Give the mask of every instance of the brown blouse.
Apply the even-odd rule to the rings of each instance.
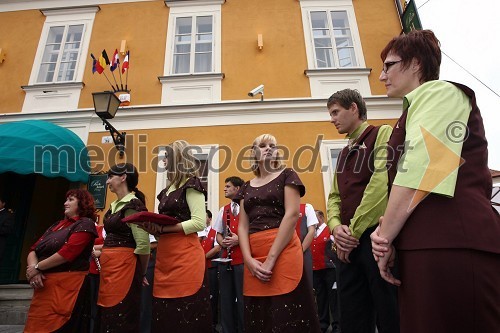
[[[164,189],[158,194],[157,198],[160,202],[158,208],[159,213],[173,217],[181,221],[185,221],[191,219],[191,213],[187,202],[186,193],[187,189],[191,188],[204,194],[206,200],[207,196],[207,192],[203,186],[200,179],[197,177],[191,177],[186,182],[186,183],[179,188],[167,194],[168,191],[168,187]]]
[[[301,198],[305,193],[305,188],[296,172],[289,168],[285,168],[279,176],[268,183],[259,187],[250,186],[250,182],[246,182],[233,200],[239,202],[242,198],[244,201],[244,208],[249,220],[249,234],[265,230],[279,227],[285,212],[285,206],[284,189],[286,185],[294,185],[298,188]]]

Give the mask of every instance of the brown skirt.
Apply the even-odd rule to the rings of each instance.
[[[273,271],[273,275],[269,283],[256,282],[246,268],[244,278],[245,331],[255,333],[280,333],[312,333],[320,332],[319,321],[317,314],[310,281],[304,271],[302,250],[299,239],[294,232],[292,239],[279,256]],[[250,234],[250,244],[253,258],[264,261],[275,238],[278,228]]]
[[[93,331],[97,332],[135,333],[140,331],[140,306],[142,282],[142,275],[140,264],[135,255],[132,248],[104,248],[101,258],[101,267],[98,306],[99,318]]]
[[[161,333],[165,332],[174,333],[187,333],[191,332],[202,333],[212,333],[212,325],[210,299],[210,291],[208,281],[208,271],[205,274],[201,287],[195,294],[189,296],[174,298],[158,298],[153,296],[153,303],[151,333]]]
[[[408,333],[425,333],[429,332],[452,333],[496,333],[500,331],[500,254],[467,249],[430,249],[428,250],[412,250],[398,251],[400,272],[402,284],[399,290],[401,332]]]

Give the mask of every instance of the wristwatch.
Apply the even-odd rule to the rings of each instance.
[[[42,270],[38,267],[39,265],[39,263],[37,263],[34,267],[37,271],[42,272]]]

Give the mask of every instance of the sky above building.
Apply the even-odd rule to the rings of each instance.
[[[443,53],[440,78],[465,84],[475,91],[478,105],[483,116],[487,138],[489,143],[489,165],[490,169],[500,170],[500,95],[500,53],[500,40],[497,36],[500,32],[500,21],[497,16],[500,11],[500,0],[480,0],[476,1],[464,0],[415,0],[423,28],[433,30],[440,42]],[[484,85],[468,73],[468,71],[485,84]]]

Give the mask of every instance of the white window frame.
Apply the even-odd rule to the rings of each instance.
[[[356,18],[351,0],[339,0],[335,1],[327,0],[300,0],[302,15],[303,28],[306,46],[306,50],[308,65],[308,69],[342,69],[363,68],[366,66],[363,54]],[[317,67],[311,21],[310,16],[310,12],[314,12],[316,11],[323,11],[327,12],[336,11],[345,11],[348,18],[357,66],[349,67],[339,67],[338,65],[333,67]],[[335,47],[334,54],[335,63],[338,64],[338,56]]]
[[[331,150],[342,150],[347,144],[349,140],[322,140],[320,146],[320,150],[321,168],[323,181],[323,185],[325,198],[325,204],[327,205],[328,198],[331,188],[333,182],[336,165],[333,165],[331,158]]]
[[[213,212],[219,211],[219,145],[215,144],[207,144],[205,145],[194,145],[202,151],[195,151],[195,156],[198,154],[204,154],[208,155],[208,179],[207,198],[207,208]],[[156,193],[158,193],[166,187],[168,181],[167,179],[163,161],[166,151],[165,146],[159,148],[156,183]],[[155,212],[158,213],[159,200],[155,197]]]
[[[164,75],[173,76],[179,75],[202,74],[202,73],[194,73],[194,64],[192,61],[190,65],[193,70],[188,73],[181,73],[177,74],[173,73],[173,53],[175,42],[175,30],[177,18],[186,17],[212,16],[212,32],[213,36],[212,47],[212,71],[204,73],[220,73],[221,69],[221,4],[225,1],[222,0],[218,1],[185,1],[189,4],[182,4],[183,1],[175,2],[166,2],[170,9],[167,34],[164,70]],[[195,51],[192,47],[191,53],[193,60]],[[196,28],[194,24],[192,34]],[[193,46],[195,40],[191,40]]]
[[[86,60],[88,56],[88,51],[95,14],[100,8],[96,6],[89,6],[87,7],[62,9],[44,10],[42,12],[46,17],[36,54],[31,73],[29,83],[31,85],[54,84],[74,82],[81,82],[83,78]],[[51,27],[62,26],[67,27],[71,25],[84,25],[81,45],[79,51],[79,56],[75,70],[75,74],[72,81],[67,81],[37,82],[43,55],[47,41],[49,33]],[[54,78],[57,78],[57,73],[55,73]],[[60,59],[57,61],[60,63]]]
[[[163,76],[157,77],[162,85],[162,90],[161,105],[176,105],[209,104],[221,102],[221,82],[224,76],[221,72],[221,6],[226,0],[165,0],[165,3],[170,9],[166,42],[166,49]],[[177,17],[187,17],[190,16],[212,16],[213,20],[212,35],[213,33],[212,48],[212,60],[213,64],[211,72],[199,73],[187,73],[173,74],[173,55],[175,36],[175,26]],[[194,62],[189,64],[194,66]]]
[[[176,20],[180,18],[187,18],[191,20],[190,46],[189,59],[189,68],[188,72],[178,73],[174,73],[175,69],[174,67],[175,57],[178,54],[175,52],[176,38],[177,34],[175,30],[174,34],[174,38],[173,42],[174,44],[172,54],[172,66],[171,71],[172,75],[183,75],[194,74],[213,73],[215,63],[214,54],[214,15],[190,15],[188,16],[178,16],[174,19]],[[211,18],[211,26],[212,30],[211,33],[212,37],[210,54],[211,54],[210,71],[202,71],[196,72],[195,66],[196,62],[196,55],[199,53],[210,53],[208,52],[196,52],[197,36],[207,33],[197,33],[197,19],[203,17],[207,17]],[[174,29],[176,30],[177,25],[174,23]]]

